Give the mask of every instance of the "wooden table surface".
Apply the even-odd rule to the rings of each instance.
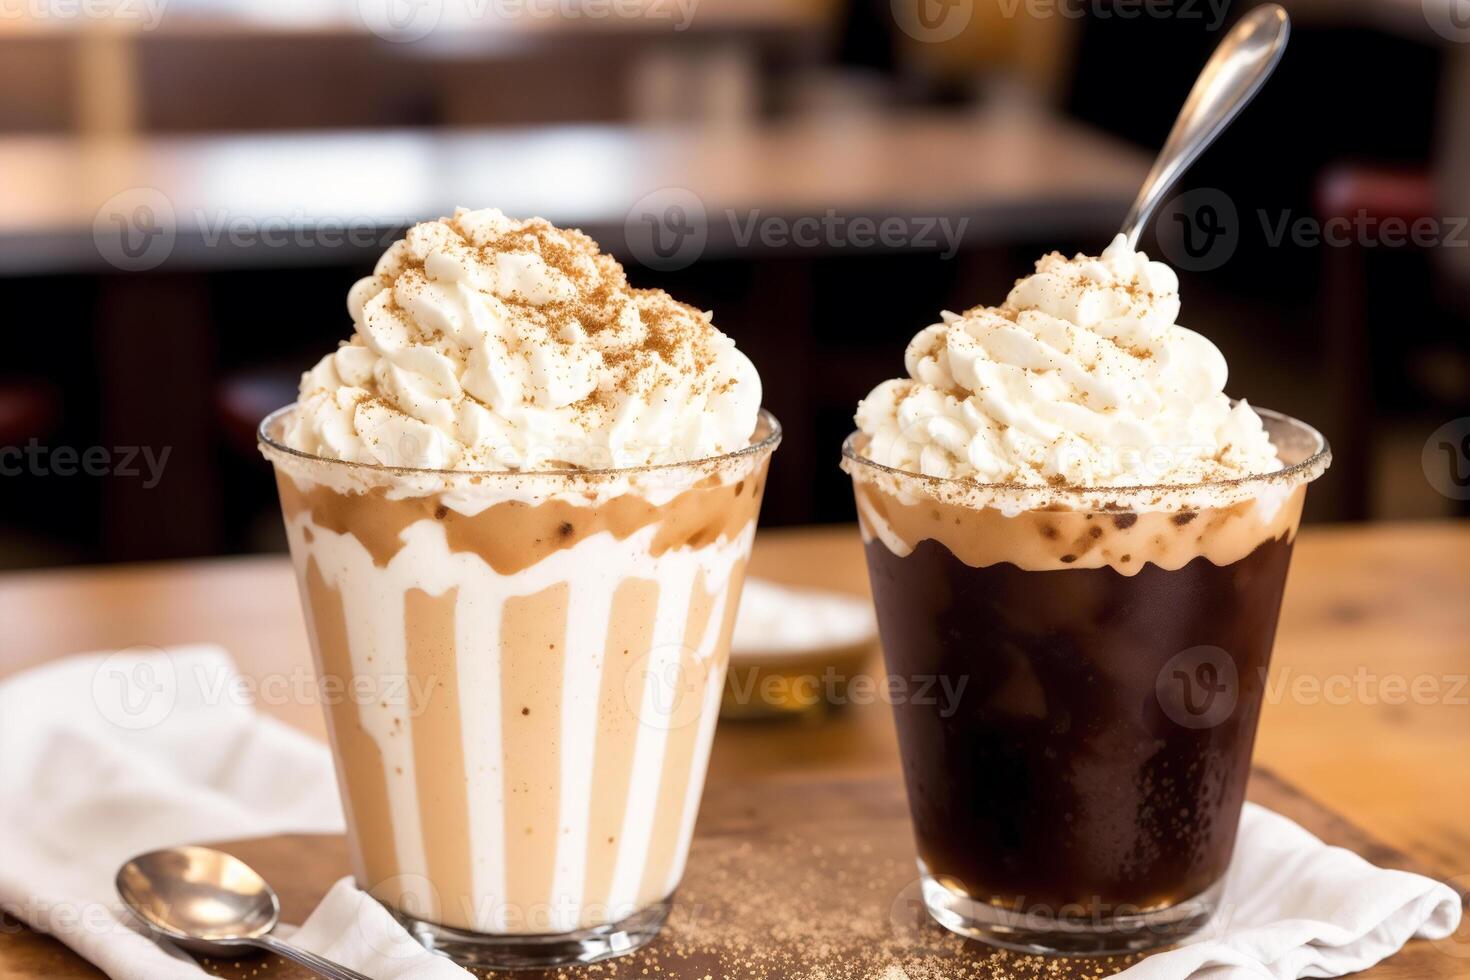
[[[1470,552],[1470,521],[1354,527],[1308,526],[1299,539],[1284,607],[1256,752],[1257,762],[1373,838],[1464,891],[1470,887],[1470,833],[1463,820],[1470,807]],[[284,557],[0,575],[0,677],[74,651],[207,641],[227,646],[246,675],[257,679],[309,670],[310,657],[292,575]],[[769,777],[893,776],[897,765],[895,740],[885,704],[855,705],[823,723],[725,724],[717,735],[709,780],[710,792],[723,792],[746,780]],[[860,544],[852,527],[763,532],[758,538],[751,572],[774,580],[866,593],[867,585]],[[262,709],[320,738],[325,733],[315,704],[263,704]],[[11,933],[0,929],[0,976]]]

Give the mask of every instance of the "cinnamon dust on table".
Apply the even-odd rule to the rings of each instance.
[[[757,833],[758,841],[718,833],[696,840],[686,878],[661,936],[647,947],[624,958],[547,972],[558,980],[641,980],[646,977],[673,980],[1103,980],[1137,961],[1140,956],[1060,959],[1001,950],[949,933],[907,902],[908,895],[895,883],[911,883],[918,876],[909,860],[882,855],[869,840],[823,826],[781,834]],[[516,980],[515,973],[482,972],[480,976]]]

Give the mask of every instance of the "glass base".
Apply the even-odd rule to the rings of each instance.
[[[1216,911],[1223,888],[1223,879],[1195,897],[1172,906],[1137,913],[1093,916],[1081,911],[1075,915],[1060,915],[1053,909],[1018,911],[979,902],[947,886],[929,872],[920,861],[922,897],[928,912],[939,924],[953,932],[1000,947],[1027,953],[1080,956],[1118,955],[1149,950],[1177,943],[1204,927]]]
[[[646,944],[657,935],[668,916],[671,906],[671,900],[641,910],[618,922],[563,934],[485,934],[456,929],[421,920],[389,907],[390,912],[425,947],[450,959],[462,966],[499,970],[532,969],[591,963],[632,952]]]

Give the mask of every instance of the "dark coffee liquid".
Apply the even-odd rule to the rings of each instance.
[[[866,546],[888,672],[919,684],[936,675],[960,696],[915,698],[894,707],[919,854],[933,874],[951,878],[974,899],[1024,911],[1105,914],[1166,906],[1191,898],[1219,880],[1231,857],[1291,547],[1284,539],[1264,543],[1243,559],[1222,568],[1201,557],[1172,572],[1150,564],[1130,578],[1108,568],[1026,571],[1008,563],[973,569],[931,539],[900,559],[877,539]]]

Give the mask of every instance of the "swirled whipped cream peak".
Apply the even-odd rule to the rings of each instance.
[[[1050,254],[1037,261],[1035,273],[1018,281],[1001,307],[978,306],[923,329],[908,346],[905,361],[909,377],[882,382],[859,405],[855,421],[867,436],[865,454],[879,464],[931,476],[1034,486],[1118,487],[1187,484],[1275,472],[1282,466],[1259,417],[1243,399],[1233,404],[1224,392],[1228,365],[1212,342],[1176,322],[1180,309],[1177,277],[1171,269],[1132,249],[1119,235],[1099,257]]]
[[[580,231],[558,229],[543,219],[514,220],[494,209],[459,210],[452,217],[416,224],[380,258],[373,274],[352,286],[347,303],[356,331],[302,377],[297,409],[283,435],[288,446],[316,456],[364,463],[431,469],[532,471],[567,468],[604,469],[699,460],[744,448],[757,428],[761,383],[751,362],[712,324],[711,315],[674,300],[663,291],[630,288],[622,267]]]

